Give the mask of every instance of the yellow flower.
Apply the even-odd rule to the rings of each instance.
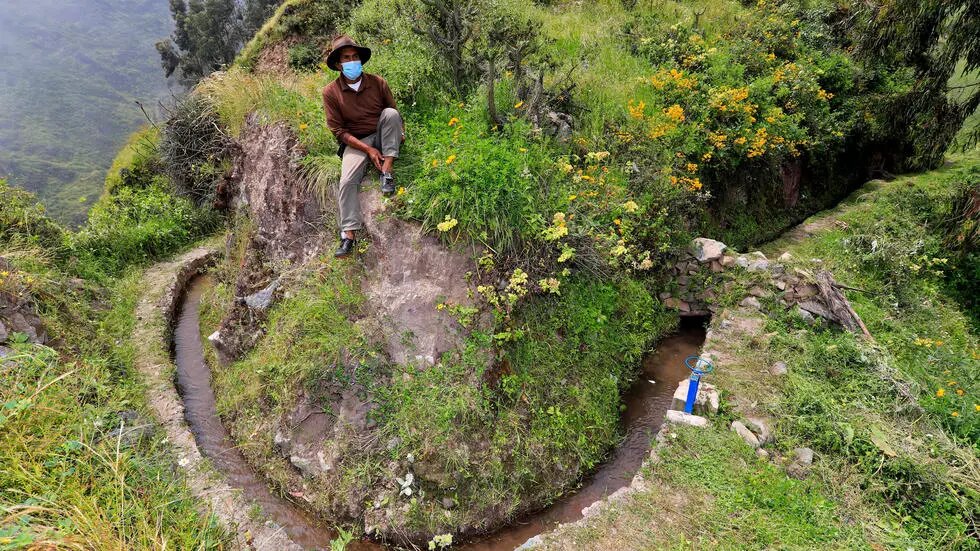
[[[644,118],[645,102],[640,101],[634,104],[634,100],[630,100],[628,106],[628,110],[631,117],[638,119]]]
[[[958,382],[951,380],[946,384],[949,386],[956,386]]]
[[[694,163],[688,163],[686,167],[686,171],[693,173],[697,171],[698,169],[698,165]]]
[[[299,128],[300,130],[304,130],[308,128],[308,124],[304,123],[299,124]]]
[[[437,159],[433,159],[431,163],[431,165],[433,168],[438,166],[439,162],[439,160]]]
[[[459,123],[459,119],[456,117],[452,117],[448,122],[448,126],[454,126]]]
[[[437,306],[437,310],[443,310],[446,308],[446,304],[444,303],[439,303]]]
[[[683,122],[686,118],[684,109],[680,105],[675,104],[670,107],[664,110],[665,114],[672,120],[676,122]]]
[[[577,195],[575,194],[571,194],[568,196],[568,200],[570,201],[574,201],[577,197]]]
[[[832,99],[835,95],[826,91],[821,88],[821,89],[818,90],[817,95],[818,99],[825,101]]]
[[[975,411],[980,412],[980,404],[974,404],[974,407]]]
[[[518,101],[514,106],[515,109],[519,109],[524,105],[524,101]]]
[[[939,388],[936,392],[936,397],[941,398],[945,395],[945,389],[941,388]]]
[[[444,222],[438,224],[437,229],[441,232],[446,232],[454,228],[459,222],[454,218],[452,218],[448,215],[447,215]]]
[[[965,393],[966,392],[962,389],[958,389],[957,388],[956,393],[959,396],[963,396]]]
[[[619,226],[622,224],[621,219],[618,218],[613,220],[614,225]]]
[[[951,414],[951,416],[956,417],[960,416],[958,411],[953,411]]]
[[[402,195],[406,193],[406,188],[402,186],[397,189],[397,195]]]
[[[528,149],[523,147],[520,147],[519,150],[522,153],[527,153],[528,151]]]
[[[455,154],[451,154],[445,161],[446,166],[447,165],[451,164],[455,161],[457,156]]]
[[[744,145],[747,141],[748,140],[744,137],[739,136],[741,137],[736,138],[734,141],[737,145]]]
[[[637,203],[631,200],[624,203],[623,207],[626,212],[633,213],[637,212],[639,207]]]

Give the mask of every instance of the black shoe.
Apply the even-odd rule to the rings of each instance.
[[[395,193],[396,190],[393,176],[390,172],[386,172],[381,174],[381,191],[384,196],[390,196]]]
[[[349,256],[353,252],[356,241],[354,239],[346,238],[342,238],[340,244],[336,250],[334,254],[335,258],[343,258]]]

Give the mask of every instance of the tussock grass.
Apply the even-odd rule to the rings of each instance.
[[[14,353],[0,364],[0,444],[0,539],[7,548],[102,549],[221,549],[226,538],[207,517],[199,515],[179,479],[173,475],[167,448],[152,430],[139,442],[128,442],[110,433],[128,424],[118,413],[125,410],[144,411],[143,396],[132,371],[132,351],[125,339],[133,321],[132,314],[139,291],[137,275],[131,274],[111,289],[111,310],[101,314],[86,307],[88,299],[68,294],[59,279],[46,292],[60,294],[61,310],[44,314],[48,329],[64,340],[61,354],[41,345],[14,344]],[[81,319],[93,320],[88,326]]]

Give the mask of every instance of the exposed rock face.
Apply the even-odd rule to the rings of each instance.
[[[246,209],[255,226],[254,242],[260,247],[266,262],[290,261],[295,264],[305,262],[323,250],[324,241],[324,213],[315,197],[308,189],[299,164],[305,153],[292,131],[283,123],[267,126],[259,125],[253,115],[247,122],[239,141],[240,152],[236,157],[230,179],[233,207]]]
[[[253,115],[248,120],[237,145],[232,171],[227,180],[228,204],[240,215],[248,215],[253,232],[248,236],[241,267],[235,282],[236,300],[211,339],[224,361],[237,359],[253,347],[262,335],[260,327],[276,295],[278,277],[285,268],[301,264],[320,254],[326,242],[324,212],[308,188],[299,163],[305,152],[291,130],[284,124],[262,126]],[[235,244],[229,240],[229,254]]]
[[[452,251],[441,244],[436,237],[421,234],[419,226],[385,214],[384,201],[376,189],[361,193],[361,203],[366,227],[372,242],[365,261],[371,271],[364,291],[380,319],[387,352],[392,361],[399,363],[414,362],[431,365],[443,353],[458,345],[463,330],[446,309],[438,310],[438,304],[474,306],[474,302],[468,295],[467,272],[473,269],[472,257]]]
[[[8,342],[13,333],[25,334],[30,342],[44,344],[49,340],[40,317],[36,313],[32,304],[20,297],[6,292],[0,292],[0,343]]]

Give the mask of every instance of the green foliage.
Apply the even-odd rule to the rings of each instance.
[[[731,431],[701,430],[688,427],[680,427],[671,431],[676,437],[661,452],[662,461],[652,466],[644,476],[665,486],[680,486],[676,490],[680,495],[701,497],[705,493],[711,496],[693,520],[694,530],[685,529],[685,540],[693,547],[714,547],[721,541],[734,548],[746,549],[831,547],[836,548],[861,548],[865,542],[859,526],[843,521],[848,512],[818,481],[800,481],[787,477],[780,468],[772,464],[758,462],[751,449],[743,444]]]
[[[297,71],[314,71],[321,62],[323,55],[321,49],[314,44],[305,43],[301,43],[290,47],[289,52],[288,63],[291,68]]]
[[[878,1],[861,5],[856,41],[862,45],[861,55],[884,67],[906,66],[914,70],[917,78],[914,86],[904,95],[885,107],[885,114],[891,117],[892,130],[905,141],[910,154],[909,166],[917,167],[936,166],[964,121],[980,108],[980,90],[977,86],[980,69],[980,36],[976,31],[980,23],[980,13],[971,1],[909,0]],[[973,77],[957,87],[962,92],[951,96],[951,80],[961,75]],[[973,125],[968,143],[975,145],[980,137],[980,127]]]
[[[75,233],[66,236],[67,247],[74,257],[71,269],[88,277],[117,276],[128,266],[142,264],[168,255],[215,230],[218,226],[220,219],[210,206],[198,207],[189,199],[178,195],[163,172],[163,165],[158,149],[158,133],[152,129],[145,129],[132,136],[127,147],[121,150],[106,177],[106,191],[90,211],[87,223]]]
[[[170,0],[169,5],[175,28],[170,38],[157,42],[156,46],[166,76],[170,77],[179,67],[181,78],[187,83],[194,83],[213,72],[229,66],[247,39],[254,34],[277,7],[280,0],[191,0]]]
[[[37,201],[34,195],[26,191],[9,187],[5,179],[0,179],[0,194],[3,198],[0,208],[0,243],[11,246],[24,245],[37,245],[48,251],[56,253],[62,249],[65,230],[46,215],[44,208]]]
[[[420,160],[421,168],[411,186],[412,192],[405,202],[406,214],[422,221],[424,228],[431,231],[444,222],[455,219],[458,223],[444,233],[453,236],[466,235],[486,244],[494,250],[505,253],[519,249],[523,242],[535,239],[545,226],[545,221],[554,208],[554,197],[549,197],[542,178],[548,153],[547,144],[530,138],[528,126],[521,124],[509,126],[499,133],[488,132],[483,114],[477,109],[460,110],[456,109],[429,118],[418,149],[426,153]]]
[[[418,462],[433,463],[446,472],[458,472],[456,492],[463,513],[478,519],[484,510],[500,507],[501,496],[509,496],[506,507],[511,511],[519,510],[522,499],[532,503],[553,499],[561,487],[572,482],[567,469],[588,469],[599,463],[619,436],[620,394],[633,379],[640,356],[652,340],[670,330],[674,317],[658,307],[644,288],[629,280],[616,284],[599,285],[585,279],[567,282],[560,297],[541,299],[523,305],[516,315],[515,331],[523,335],[504,344],[502,358],[488,367],[487,351],[494,337],[475,331],[464,348],[422,372],[408,366],[398,366],[390,384],[377,389],[381,410],[380,425],[386,434],[400,437],[399,456],[411,452]],[[475,454],[468,450],[474,446],[487,451]],[[472,435],[485,435],[475,445]],[[437,534],[439,526],[428,526]]]
[[[216,229],[218,220],[214,212],[196,207],[187,199],[174,196],[169,186],[152,184],[144,189],[123,188],[101,199],[90,211],[88,223],[72,237],[72,246],[88,266],[108,274],[116,274],[129,265],[145,263],[171,253]]]
[[[324,370],[341,365],[345,348],[355,351],[362,339],[358,330],[347,318],[360,307],[363,299],[349,266],[329,264],[311,273],[294,295],[275,308],[267,323],[269,328],[268,335],[246,359],[225,367],[215,366],[214,373],[218,412],[234,424],[247,421],[249,416],[269,413],[262,407],[280,410],[295,402],[296,384],[316,385],[318,376],[325,375]]]
[[[356,4],[351,0],[300,0],[288,4],[279,19],[276,32],[283,36],[299,35],[311,39],[328,39],[347,21],[352,9]]]
[[[39,345],[15,342],[0,372],[0,488],[0,508],[3,512],[0,540],[7,548],[57,547],[62,548],[137,549],[164,547],[203,549],[225,549],[229,540],[210,516],[199,514],[187,488],[174,475],[169,447],[159,433],[144,426],[131,433],[134,423],[148,423],[143,389],[133,368],[133,351],[128,339],[134,320],[135,303],[141,292],[138,277],[127,276],[117,284],[94,293],[88,283],[69,282],[67,277],[52,268],[37,270],[18,260],[13,277],[26,284],[15,289],[0,281],[3,292],[18,292],[23,299],[38,305],[47,331],[61,344],[58,351]],[[119,438],[120,429],[128,429],[129,437]]]

